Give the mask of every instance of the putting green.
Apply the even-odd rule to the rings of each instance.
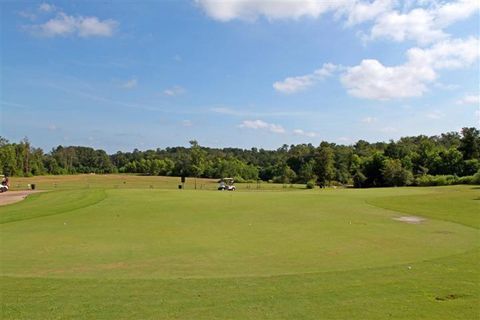
[[[438,197],[438,192],[433,189],[404,188],[376,190],[341,190],[282,192],[228,192],[133,189],[82,189],[38,194],[18,204],[0,208],[1,223],[1,275],[14,277],[136,279],[262,277],[377,268],[424,261],[465,252],[478,246],[478,230],[465,225],[429,217],[420,224],[405,223],[392,219],[407,214],[384,208],[389,206],[389,201],[381,200],[403,195],[397,199],[407,200],[411,197]]]

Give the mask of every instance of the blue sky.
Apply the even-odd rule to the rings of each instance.
[[[57,2],[13,1],[1,2],[1,34],[0,135],[15,142],[27,136],[33,144],[48,150],[57,145],[82,145],[105,149],[109,152],[183,145],[195,138],[201,145],[214,146],[277,148],[283,144],[310,143],[317,145],[323,140],[349,145],[359,139],[385,141],[407,135],[437,134],[479,124],[479,4],[475,1],[395,1],[391,0],[359,1],[355,0],[321,1],[198,0],[194,1],[129,2],[71,1]]]

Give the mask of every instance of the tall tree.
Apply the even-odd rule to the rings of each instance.
[[[206,151],[202,150],[202,148],[201,148],[196,140],[189,141],[191,146],[189,151],[190,157],[189,169],[188,171],[192,176],[196,177],[200,177],[204,172],[206,168]]]
[[[321,187],[328,185],[335,177],[334,154],[333,150],[329,144],[323,141],[317,151],[315,159],[316,161],[315,172],[317,176],[317,184]]]
[[[472,159],[480,159],[480,131],[474,127],[468,128],[466,127],[462,129],[462,137],[460,141],[459,151],[461,151],[465,160]]]

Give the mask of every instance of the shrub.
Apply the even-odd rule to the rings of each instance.
[[[306,188],[309,189],[314,189],[316,184],[315,181],[316,180],[309,180],[306,184]]]
[[[465,177],[460,177],[457,179],[457,183],[460,184],[473,184],[473,176],[463,176]]]
[[[472,179],[471,184],[480,184],[480,170],[472,176]]]
[[[459,177],[452,175],[439,175],[435,176],[431,175],[424,175],[420,176],[415,179],[414,185],[421,186],[443,186],[447,185],[468,184],[480,184],[480,171],[475,174],[476,175],[471,176],[467,176]]]
[[[453,184],[456,178],[455,176],[437,175],[438,176],[428,175],[423,175],[418,177],[415,181],[415,185],[422,186],[441,186]]]

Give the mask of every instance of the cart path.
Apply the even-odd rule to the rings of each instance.
[[[23,200],[29,195],[34,193],[43,192],[39,190],[25,190],[23,191],[9,191],[1,193],[0,194],[0,206],[2,206],[18,202]]]

